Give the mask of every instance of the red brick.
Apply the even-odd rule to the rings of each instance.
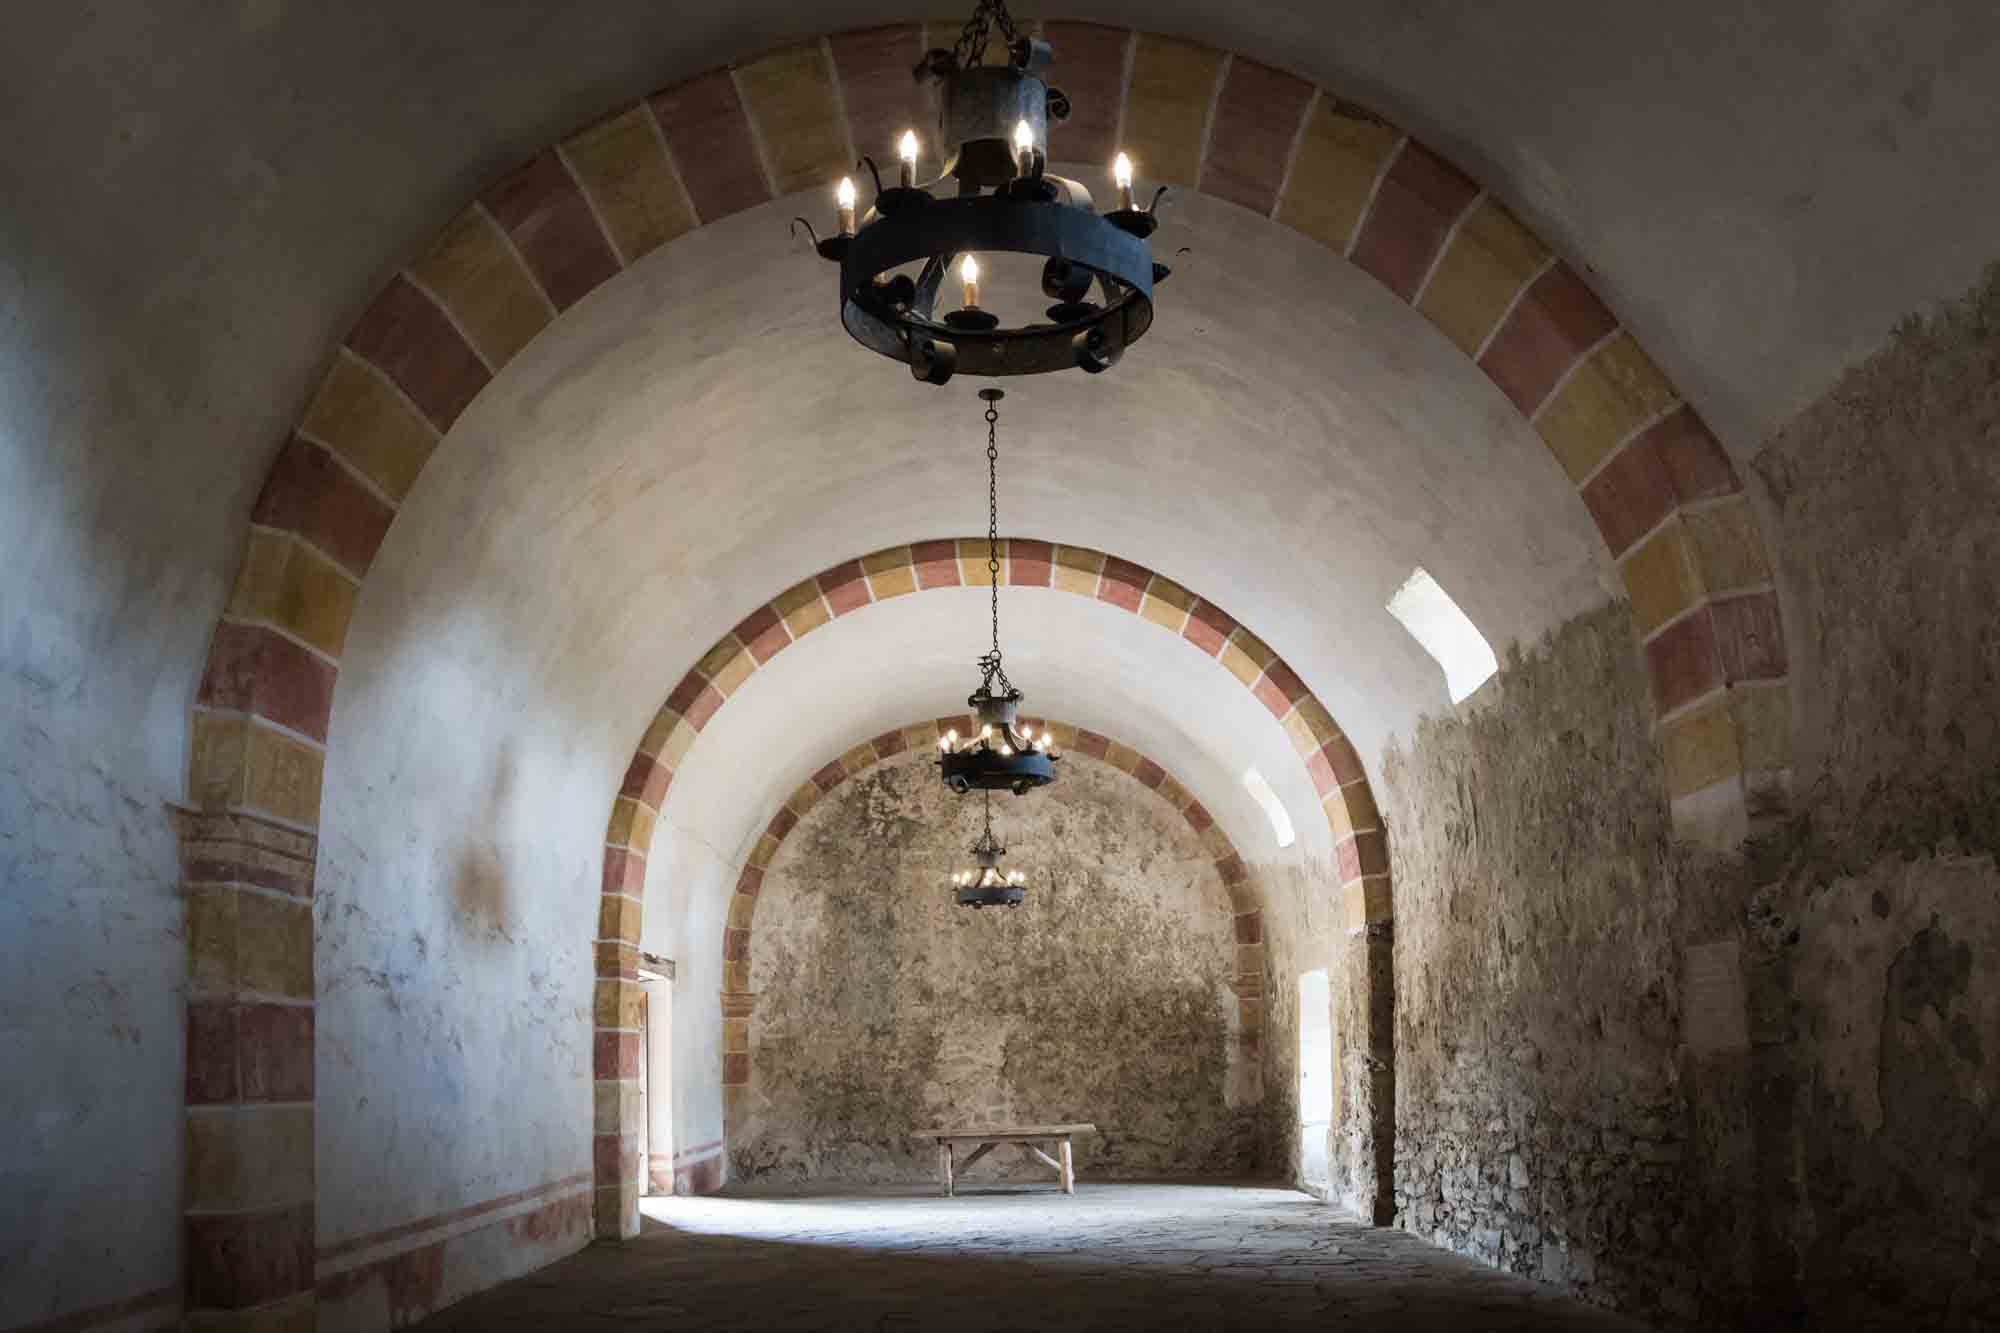
[[[1192,801],[1185,809],[1184,816],[1193,829],[1198,832],[1203,832],[1213,824],[1213,817],[1199,801]]]
[[[680,714],[696,731],[700,731],[722,703],[722,696],[698,674],[691,670],[682,678],[668,698],[667,705]]]
[[[1052,581],[1053,545],[1047,542],[1027,539],[1011,539],[1009,545],[1008,570],[1008,584],[1015,586],[1049,587]]]
[[[1340,785],[1345,786],[1362,778],[1365,774],[1357,753],[1346,736],[1339,736],[1325,744],[1321,752],[1327,759]]]
[[[1239,856],[1232,854],[1226,857],[1218,859],[1215,863],[1217,870],[1225,885],[1235,885],[1247,879],[1248,874],[1247,869]]]
[[[1710,609],[1703,606],[1660,632],[1644,646],[1656,707],[1665,714],[1718,688],[1724,682]]]
[[[207,707],[255,714],[321,742],[325,741],[338,668],[268,627],[223,623],[217,626],[198,696],[199,702]]]
[[[240,1100],[241,1082],[238,1061],[238,1007],[232,1004],[190,1002],[187,1011],[186,1063],[184,1097],[188,1105],[230,1104]]]
[[[748,1052],[730,1052],[723,1056],[723,1086],[742,1086],[749,1083],[750,1059]]]
[[[1217,103],[1201,185],[1202,191],[1231,201],[1268,216],[1274,208],[1287,159],[1312,92],[1311,84],[1239,56],[1233,60]]]
[[[1226,640],[1238,625],[1234,619],[1206,600],[1196,599],[1182,633],[1185,638],[1213,656],[1219,655]]]
[[[817,576],[816,582],[834,617],[838,617],[870,603],[870,597],[860,560],[850,560],[826,570]]]
[[[828,39],[856,152],[870,156],[885,170],[893,170],[898,141],[904,129],[915,130],[926,145],[927,160],[935,168],[936,84],[917,82],[911,75],[923,47],[921,29],[914,24],[845,32]],[[856,180],[864,189],[864,201],[872,181]]]
[[[725,933],[723,955],[725,961],[747,961],[750,955],[750,931],[742,929],[726,929]]]
[[[1719,599],[1711,604],[1717,646],[1724,675],[1729,682],[1780,679],[1788,672],[1788,657],[1781,626],[1779,606],[1775,592],[1766,591]]]
[[[1119,147],[1115,140],[1124,99],[1125,55],[1130,36],[1126,30],[1085,23],[1053,22],[1044,24],[1044,35],[1054,49],[1055,60],[1046,81],[1068,94],[1072,105],[1071,117],[1050,127],[1050,152],[1053,160],[1098,164],[1108,169]]]
[[[813,774],[811,780],[823,793],[830,791],[846,778],[847,774],[840,760],[831,761]]]
[[[1155,762],[1142,756],[1132,775],[1137,780],[1147,787],[1157,789],[1166,777],[1165,770]]]
[[[1102,759],[1107,754],[1110,742],[1109,738],[1087,729],[1078,728],[1076,746],[1079,751],[1096,758]]]
[[[323,448],[294,435],[281,450],[251,516],[255,524],[296,532],[358,576],[366,573],[394,517],[394,508],[375,494]]]
[[[1323,799],[1340,785],[1334,773],[1331,763],[1323,750],[1317,750],[1308,759],[1306,765],[1315,787],[1316,794]]]
[[[560,310],[568,308],[620,270],[618,261],[580,188],[554,152],[547,151],[502,179],[483,196],[482,202],[510,238],[553,304]]]
[[[620,795],[645,801],[657,809],[658,798],[646,799],[647,788],[656,780],[656,775],[668,771],[656,758],[642,752],[635,754],[621,785]],[[659,778],[660,786],[664,788],[664,778]]]
[[[918,587],[926,589],[937,587],[960,585],[962,581],[956,553],[956,545],[952,540],[916,542],[911,548]]]
[[[652,95],[649,100],[700,222],[707,223],[768,200],[770,196],[748,120],[728,70],[716,70]]]
[[[636,1180],[638,1167],[638,1140],[636,1134],[613,1134],[597,1134],[593,1139],[593,1155],[594,1177],[598,1184],[619,1184],[629,1180]]]
[[[1282,720],[1307,692],[1303,683],[1281,659],[1273,659],[1256,685],[1253,691],[1278,720]]]
[[[735,628],[735,636],[749,651],[758,664],[766,663],[792,642],[789,633],[775,609],[767,604],[758,608]]]
[[[788,807],[780,807],[767,824],[766,833],[776,841],[782,841],[797,824],[798,816]]]
[[[1413,140],[1408,140],[1383,178],[1352,252],[1353,263],[1374,276],[1405,301],[1413,301],[1449,230],[1478,194],[1478,186],[1456,169]]]
[[[188,1311],[241,1309],[270,1303],[313,1288],[315,1257],[314,1205],[308,1202],[260,1212],[188,1215],[184,1219],[184,1306]]]
[[[1353,837],[1349,836],[1338,843],[1336,849],[1336,861],[1339,878],[1344,883],[1357,879],[1361,874],[1359,852]]]
[[[593,1033],[593,1063],[594,1079],[598,1081],[626,1080],[638,1078],[639,1065],[639,1033],[599,1029]]]
[[[1583,280],[1565,264],[1558,263],[1529,286],[1479,359],[1479,366],[1524,415],[1532,415],[1565,373],[1589,350],[1617,327],[1617,322]]]
[[[1262,942],[1261,913],[1251,912],[1234,916],[1235,938],[1238,944],[1257,944]]]
[[[1115,556],[1107,556],[1097,598],[1134,612],[1138,612],[1145,589],[1151,580],[1152,572],[1144,567]]]
[[[746,865],[739,877],[736,886],[736,892],[751,897],[758,896],[765,871],[759,867]]]
[[[240,1099],[245,1102],[300,1102],[313,1100],[315,1084],[315,1010],[307,1005],[246,1004],[238,1007],[237,1021],[239,1086]]]
[[[393,277],[362,316],[346,341],[349,349],[387,374],[439,431],[446,431],[491,378],[484,365],[438,306],[401,275]]]
[[[1360,873],[1365,876],[1386,875],[1390,869],[1385,834],[1379,829],[1358,833],[1353,836],[1353,844],[1356,850]]]
[[[872,738],[870,743],[879,757],[885,759],[902,752],[908,748],[908,742],[902,731],[898,729],[889,731]]]
[[[617,893],[636,898],[643,896],[646,866],[646,856],[626,848],[607,847],[602,880],[602,891],[608,893]]]
[[[1683,504],[1740,492],[1741,484],[1730,458],[1692,408],[1684,406],[1659,421],[1640,438],[1657,453],[1673,482],[1674,490]]]
[[[1656,447],[1643,435],[1611,458],[1580,492],[1613,557],[1622,554],[1654,528],[1676,507],[1675,483]]]

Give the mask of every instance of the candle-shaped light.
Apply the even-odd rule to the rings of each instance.
[[[1013,140],[1018,175],[1024,177],[1032,176],[1033,170],[1035,144],[1033,132],[1027,121],[1023,119],[1017,123]]]
[[[899,183],[903,188],[910,188],[914,186],[916,164],[918,153],[918,139],[913,130],[906,130],[902,136],[899,145],[900,170]]]
[[[1120,152],[1115,159],[1113,169],[1114,179],[1119,192],[1120,208],[1127,211],[1134,210],[1133,179],[1133,170],[1131,161],[1125,153]]]
[[[960,270],[963,292],[963,304],[966,309],[977,309],[979,304],[979,280],[980,270],[976,259],[970,254],[966,254],[962,260]],[[990,736],[991,730],[990,726],[982,730],[982,737]]]
[[[839,183],[836,192],[839,220],[839,233],[844,236],[852,236],[855,231],[856,189],[851,178],[843,177]]]

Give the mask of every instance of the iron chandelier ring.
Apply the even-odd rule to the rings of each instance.
[[[840,247],[842,321],[855,340],[881,355],[911,364],[916,377],[940,384],[955,371],[986,376],[1043,373],[1077,366],[1095,372],[1111,365],[1151,327],[1153,286],[1159,275],[1144,234],[1151,229],[1118,213],[1108,217],[1072,204],[1000,194],[911,202],[875,215]],[[921,260],[932,260],[939,274],[954,256],[970,252],[1006,252],[1038,256],[1086,270],[1112,298],[1101,305],[1073,300],[1057,307],[1066,317],[1055,322],[992,328],[931,317],[936,287],[927,294],[907,280],[877,281],[894,269]]]

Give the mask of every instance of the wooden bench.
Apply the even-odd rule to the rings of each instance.
[[[936,1141],[943,1194],[947,1197],[955,1196],[957,1177],[994,1148],[1003,1144],[1019,1144],[1029,1155],[1057,1171],[1064,1194],[1075,1194],[1072,1140],[1074,1135],[1097,1132],[1093,1123],[1076,1123],[969,1129],[936,1129],[924,1131],[919,1136]],[[960,1145],[975,1145],[961,1163],[956,1156]],[[1042,1143],[1056,1149],[1055,1157],[1043,1150]]]

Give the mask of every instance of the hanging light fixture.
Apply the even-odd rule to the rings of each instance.
[[[975,868],[959,871],[951,877],[958,904],[976,909],[988,906],[1019,906],[1025,897],[1025,875],[1019,871],[1003,873],[998,867],[1007,849],[995,839],[991,821],[991,791],[985,793],[984,829],[982,835],[969,849]]]
[[[1069,115],[1069,99],[1037,77],[1054,59],[1051,45],[1019,32],[1003,0],[980,0],[953,48],[931,50],[916,68],[916,78],[940,83],[940,139],[946,150],[937,179],[917,185],[919,143],[913,130],[900,136],[897,185],[885,188],[872,158],[862,158],[875,178],[876,199],[857,228],[853,180],[840,181],[837,232],[815,243],[820,255],[841,265],[839,293],[843,325],[864,347],[908,364],[917,380],[942,385],[956,372],[988,376],[1032,374],[1076,367],[1097,374],[1115,364],[1152,324],[1152,290],[1170,271],[1153,260],[1148,239],[1156,228],[1154,211],[1134,203],[1130,160],[1121,152],[1115,165],[1120,207],[1100,216],[1085,185],[1047,173],[1048,125]],[[1040,256],[1047,321],[1006,328],[979,300],[977,252]],[[955,266],[963,282],[961,308],[937,314],[939,291]],[[987,67],[982,58],[995,29],[1007,45],[1007,64]],[[936,197],[949,180],[954,198]]]
[[[956,792],[1009,790],[1019,795],[1053,781],[1059,756],[1054,753],[1052,736],[1045,730],[1039,737],[1019,724],[1019,708],[1024,696],[1006,676],[999,642],[997,502],[997,404],[1004,396],[1003,390],[988,388],[978,394],[988,404],[984,415],[988,429],[987,457],[989,472],[989,562],[992,637],[990,650],[979,659],[982,681],[967,700],[979,730],[963,739],[952,729],[939,742],[939,767],[945,785]]]

